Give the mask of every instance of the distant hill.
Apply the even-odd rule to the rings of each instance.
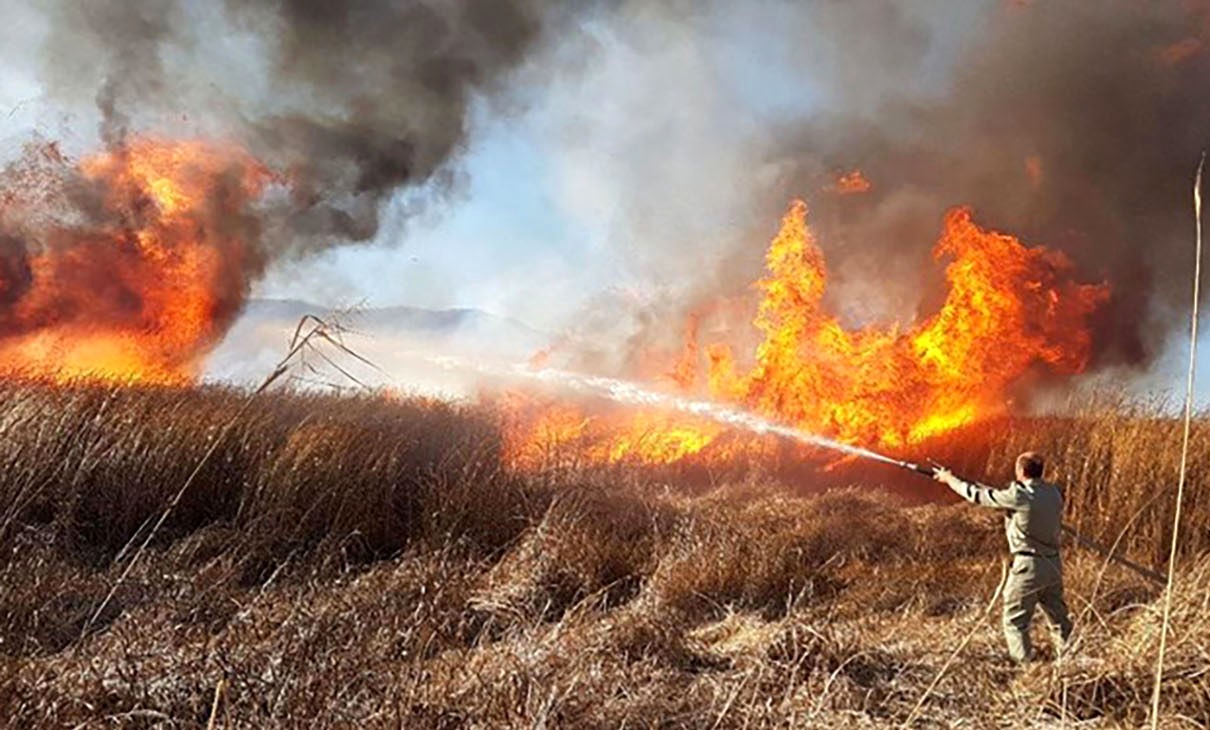
[[[472,308],[435,309],[401,306],[367,308],[333,312],[332,308],[300,300],[254,299],[249,302],[240,318],[208,360],[206,370],[207,379],[240,382],[252,382],[261,379],[285,353],[290,339],[300,319],[307,314],[339,321],[351,331],[348,341],[353,348],[384,368],[393,368],[401,358],[420,352],[437,355],[459,355],[465,357],[485,357],[514,362],[523,361],[552,340],[551,336],[514,319],[498,316]]]
[[[343,314],[342,318],[352,326],[373,330],[435,334],[451,334],[469,327],[500,332],[522,338],[547,338],[546,334],[540,332],[517,320],[494,315],[472,308],[431,309],[405,306],[356,309]],[[332,312],[332,308],[294,299],[253,299],[246,307],[242,317],[266,320],[287,320],[296,323],[303,316],[311,314],[323,317]]]

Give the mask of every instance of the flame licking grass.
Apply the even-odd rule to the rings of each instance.
[[[272,177],[265,168],[241,149],[203,141],[175,141],[140,136],[72,165],[52,147],[32,148],[0,178],[0,374],[55,380],[93,379],[183,385],[196,378],[203,357],[220,338],[246,298],[250,273],[258,268],[252,245],[258,230],[250,209]]]
[[[700,457],[725,458],[734,454],[734,445],[721,438],[727,431],[725,426],[709,418],[653,408],[642,408],[636,412],[626,408],[599,411],[590,416],[571,404],[552,399],[544,399],[515,390],[507,393],[497,402],[508,425],[505,442],[505,461],[516,468],[537,470],[554,465],[571,465],[638,462],[650,464],[672,464]]]
[[[827,276],[824,258],[807,224],[807,206],[799,201],[792,204],[766,254],[766,276],[754,285],[759,297],[753,322],[759,343],[743,355],[729,341],[698,343],[699,317],[690,321],[684,355],[669,367],[669,384],[679,392],[730,403],[801,430],[867,446],[898,447],[1004,412],[1011,388],[1037,366],[1063,376],[1078,373],[1086,368],[1092,345],[1088,318],[1108,299],[1107,285],[1077,283],[1071,262],[1062,253],[1025,246],[1014,237],[979,228],[965,207],[948,212],[933,256],[946,262],[947,297],[938,312],[908,328],[897,324],[848,329],[823,305]],[[724,431],[716,425],[685,416],[650,412],[589,416],[563,405],[558,418],[575,429],[548,428],[549,405],[535,400],[525,409],[514,409],[507,440],[515,464],[532,466],[537,442],[547,450],[559,444],[573,445],[581,460],[600,462],[634,461],[664,463],[716,453],[712,448]]]

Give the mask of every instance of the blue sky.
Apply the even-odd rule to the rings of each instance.
[[[334,250],[315,259],[280,267],[257,289],[260,296],[304,298],[324,304],[410,305],[434,308],[471,307],[527,320],[542,319],[541,308],[527,306],[523,296],[511,284],[551,285],[540,280],[544,273],[562,280],[584,278],[598,285],[607,277],[608,255],[592,239],[601,235],[575,223],[565,214],[555,193],[550,162],[529,126],[518,120],[493,120],[481,109],[476,115],[476,129],[459,174],[464,180],[450,199],[427,203],[418,217],[407,214],[407,195],[394,202],[385,213],[383,229],[374,243]]]

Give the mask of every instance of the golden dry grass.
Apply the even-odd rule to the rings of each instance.
[[[1144,721],[1159,622],[1155,587],[1085,551],[1069,550],[1066,572],[1079,632],[1070,656],[1017,671],[1004,657],[996,610],[986,611],[1000,578],[1001,537],[995,515],[951,503],[916,504],[880,488],[815,489],[823,485],[893,477],[884,472],[793,470],[692,489],[669,483],[667,473],[627,468],[519,475],[500,469],[498,432],[490,412],[435,402],[267,394],[235,419],[248,394],[223,390],[64,388],[8,384],[0,388],[0,713],[8,727],[720,727],[886,727],[910,720],[915,727],[1133,727]],[[1115,405],[1078,419],[1005,420],[929,445],[929,451],[970,474],[1004,473],[1012,455],[1026,445],[1047,450],[1069,491],[1070,520],[1104,541],[1121,540],[1133,556],[1155,565],[1171,499],[1152,498],[1173,480],[1175,424]],[[1165,726],[1210,727],[1210,577],[1206,423],[1200,423],[1164,697]],[[216,438],[221,441],[127,580],[118,582],[137,545]],[[950,669],[922,704],[921,695],[968,637]]]

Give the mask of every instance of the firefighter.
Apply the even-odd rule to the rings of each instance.
[[[969,502],[1004,511],[1007,539],[1012,558],[1011,570],[1004,587],[1003,627],[1010,656],[1016,663],[1023,664],[1031,659],[1030,627],[1035,607],[1039,604],[1061,641],[1060,650],[1070,637],[1072,626],[1065,600],[1060,552],[1063,496],[1059,487],[1043,480],[1044,460],[1037,452],[1026,452],[1017,457],[1014,482],[1004,489],[994,489],[961,479],[945,468],[936,468],[935,477]]]

